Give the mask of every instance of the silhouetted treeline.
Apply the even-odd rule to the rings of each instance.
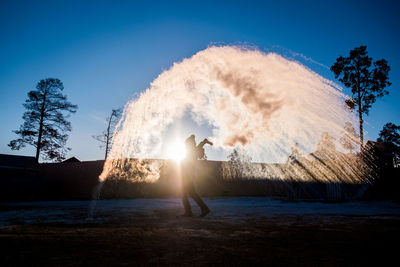
[[[245,168],[232,165],[236,162],[205,161],[199,161],[199,169],[195,183],[199,193],[203,196],[215,197],[232,196],[273,196],[291,200],[305,199],[327,201],[342,201],[360,199],[386,199],[399,200],[398,190],[400,186],[400,168],[394,159],[399,155],[398,147],[389,143],[368,141],[362,154],[348,154],[352,160],[334,156],[326,153],[321,154],[317,151],[303,158],[297,157],[283,164],[250,163],[246,162]],[[72,162],[33,164],[34,158],[27,161],[15,158],[19,156],[10,156],[12,161],[0,160],[0,201],[62,200],[75,200],[92,199],[93,194],[99,183],[99,176],[103,169],[104,161]],[[144,162],[156,162],[160,168],[160,178],[152,182],[145,179],[135,179],[135,175],[142,175],[144,173],[128,169],[136,164],[126,164],[136,159],[125,159],[124,169],[120,176],[110,176],[102,185],[100,193],[95,195],[102,199],[125,198],[139,198],[178,197],[180,193],[180,184],[179,169],[172,160],[147,160]],[[338,179],[346,172],[351,172],[355,170],[351,162],[363,162],[364,166],[372,166],[362,173],[362,179],[355,182],[350,179]],[[328,174],[331,180],[325,180]],[[340,163],[334,163],[338,158]],[[258,170],[259,176],[254,176]],[[312,167],[316,170],[313,175]],[[344,166],[342,160],[348,164]],[[306,159],[312,157],[312,161]],[[6,166],[11,164],[15,166]]]

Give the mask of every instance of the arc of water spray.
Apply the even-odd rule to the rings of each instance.
[[[217,148],[228,150],[236,146],[243,146],[255,161],[264,162],[284,162],[293,144],[298,143],[309,152],[314,150],[322,132],[327,132],[338,139],[345,121],[353,120],[352,115],[343,106],[344,95],[336,84],[324,78],[298,62],[287,59],[275,53],[264,53],[256,49],[251,49],[234,46],[212,46],[180,62],[176,63],[169,69],[161,73],[140,96],[132,100],[126,105],[123,116],[115,133],[109,159],[106,162],[99,180],[103,181],[108,177],[122,171],[128,163],[123,159],[136,158],[134,167],[145,173],[146,179],[153,180],[159,176],[157,167],[150,164],[142,166],[142,158],[159,158],[162,154],[163,134],[168,126],[189,112],[194,120],[199,123],[206,122],[212,129],[213,135],[211,139]]]

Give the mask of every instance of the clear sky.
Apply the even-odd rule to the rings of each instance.
[[[99,1],[60,1],[38,1],[0,0],[0,119],[0,153],[35,156],[32,147],[13,152],[6,144],[17,136],[11,131],[18,129],[22,122],[23,106],[28,91],[33,89],[40,79],[53,77],[61,79],[65,87],[65,92],[71,102],[79,106],[78,112],[71,117],[73,129],[67,145],[73,149],[68,155],[84,160],[103,159],[103,153],[98,144],[91,136],[102,132],[105,127],[105,119],[113,108],[121,107],[128,101],[147,88],[152,80],[161,72],[176,62],[188,57],[212,44],[242,44],[255,46],[264,51],[275,51],[284,53],[300,59],[305,57],[308,66],[328,79],[334,80],[333,76],[325,66],[331,66],[339,55],[347,56],[350,50],[357,46],[367,45],[370,56],[376,59],[385,58],[391,67],[389,95],[377,101],[366,118],[366,139],[376,139],[381,128],[387,122],[400,123],[400,56],[398,52],[400,45],[400,1],[244,1]]]

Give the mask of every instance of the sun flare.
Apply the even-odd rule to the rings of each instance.
[[[186,154],[186,150],[184,144],[180,142],[174,142],[168,147],[167,152],[167,157],[177,162],[179,162],[183,160],[185,158]]]

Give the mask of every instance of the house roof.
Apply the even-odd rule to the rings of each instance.
[[[75,157],[72,157],[63,161],[64,163],[77,162],[82,162],[80,160]]]
[[[7,167],[26,167],[29,165],[35,164],[35,157],[27,156],[14,155],[4,154],[0,154],[0,166]]]

